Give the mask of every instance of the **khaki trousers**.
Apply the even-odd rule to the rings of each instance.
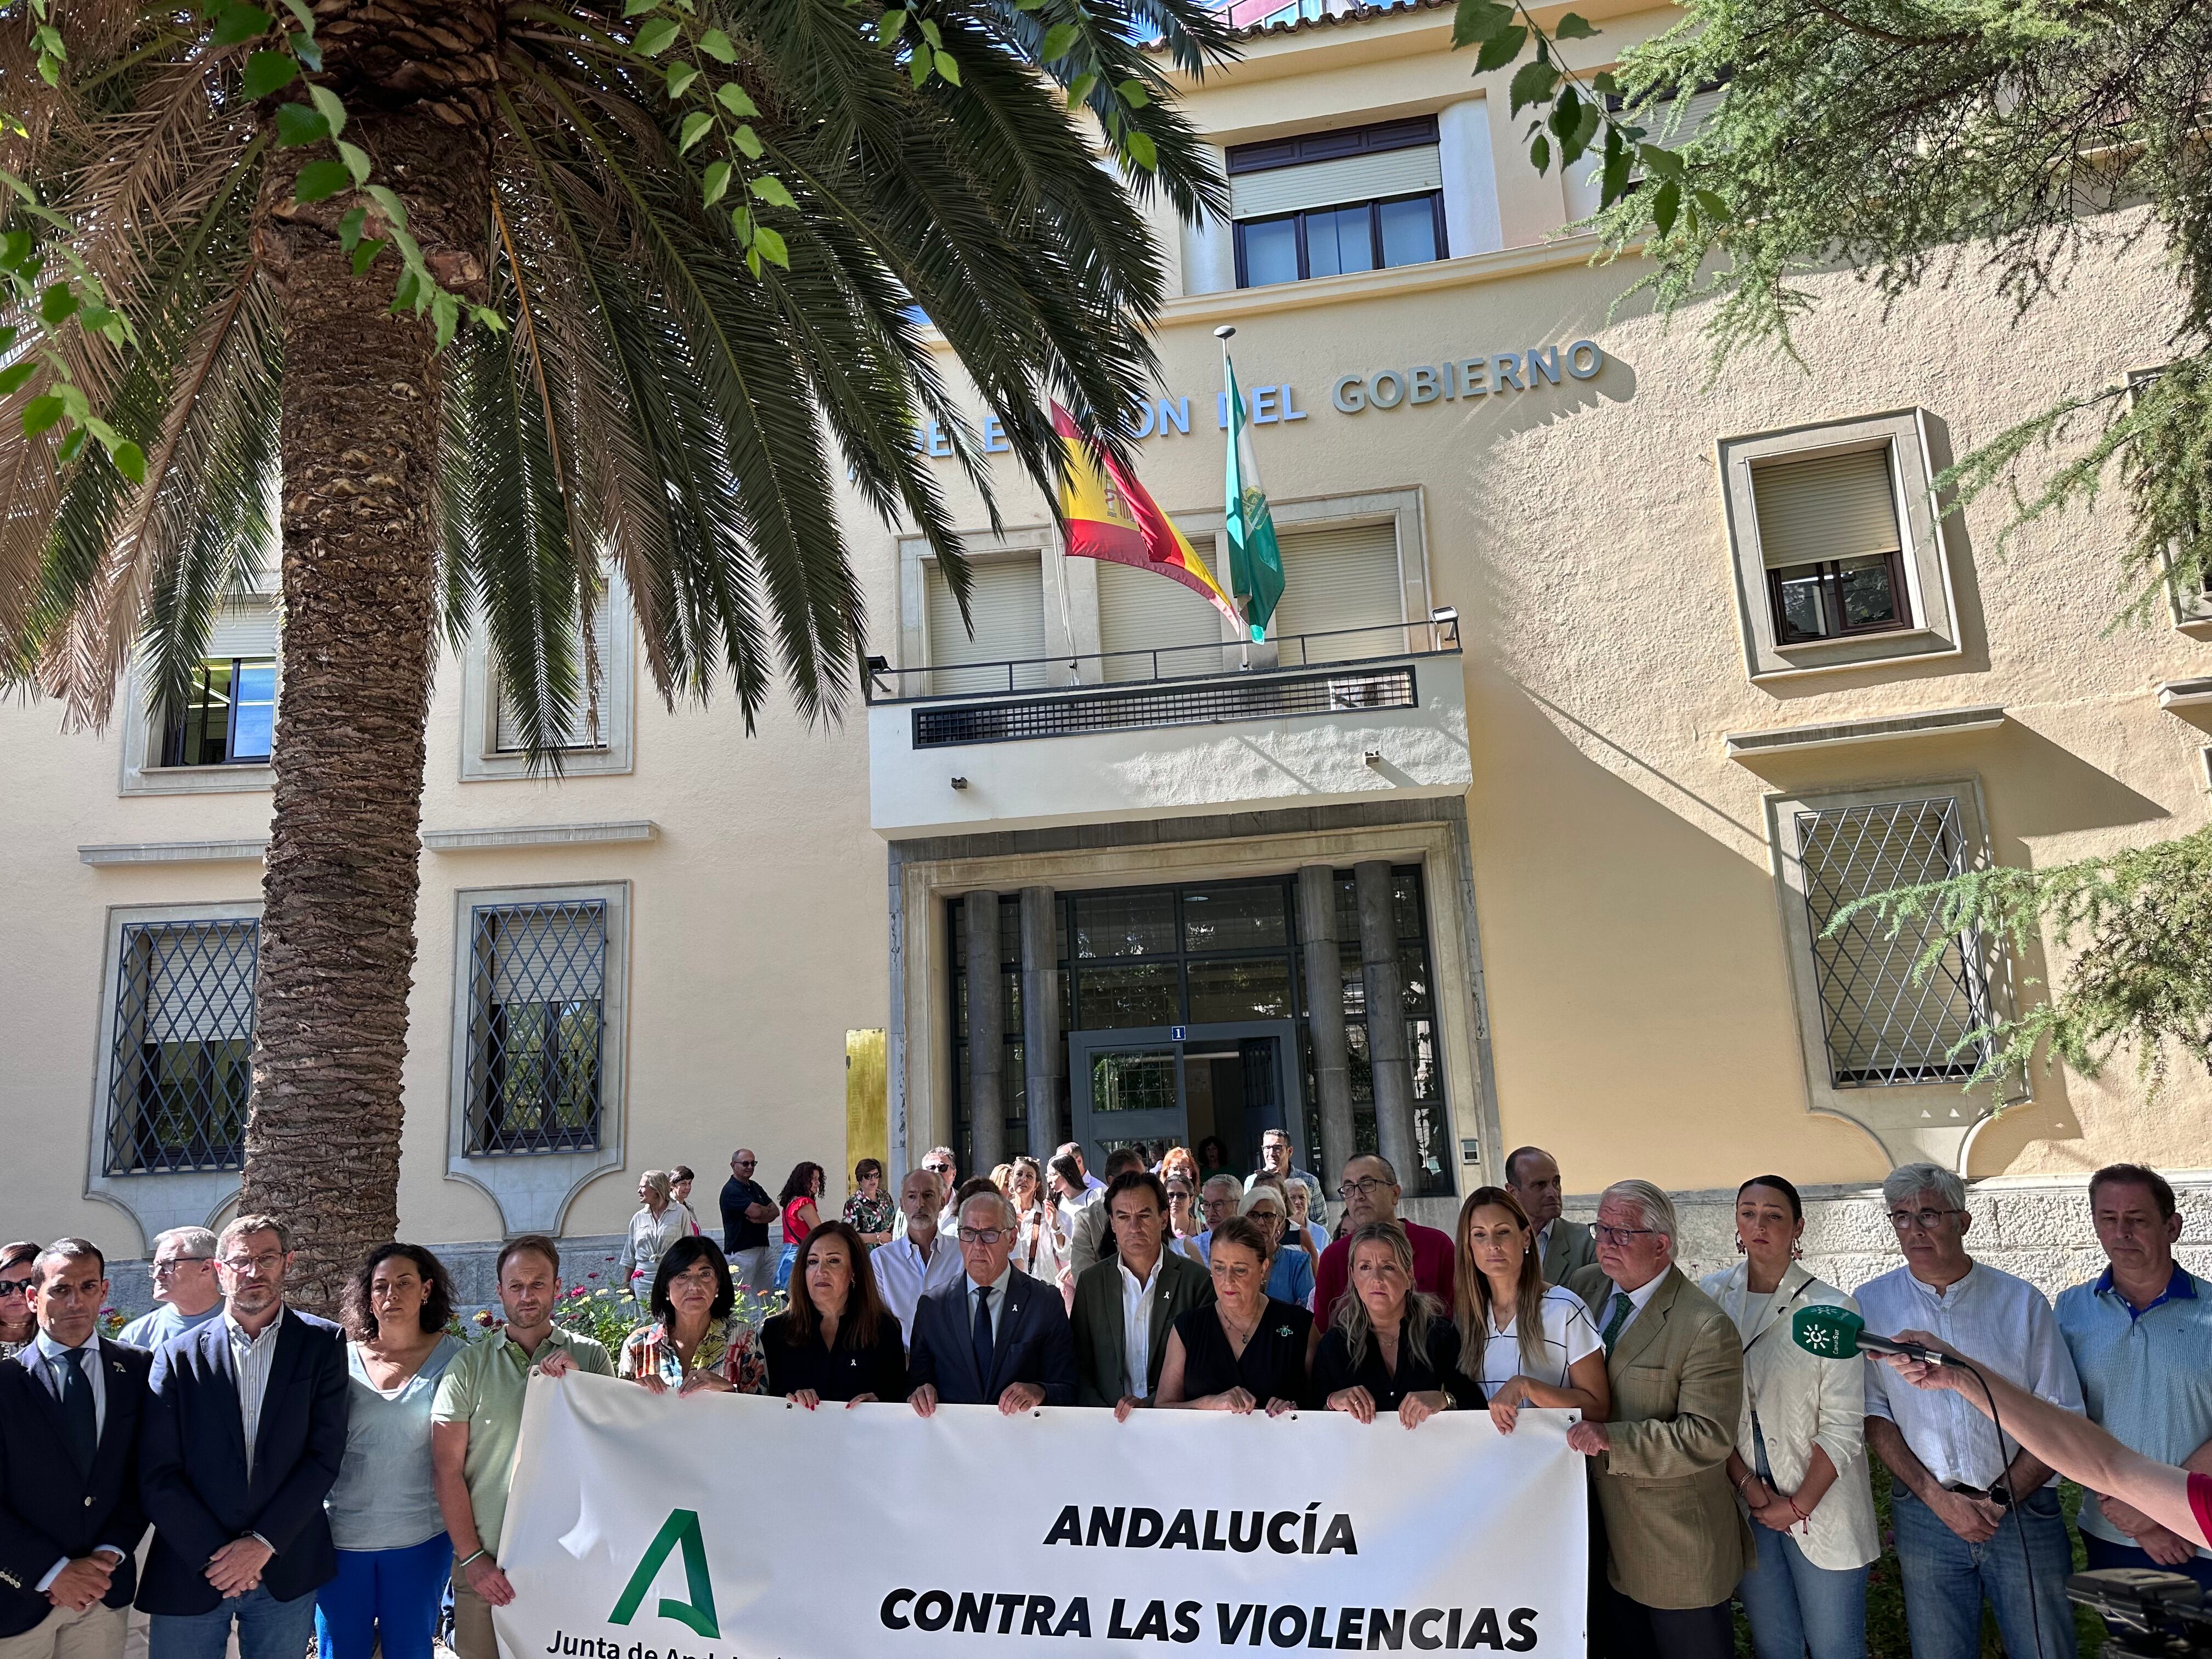
[[[129,1608],[94,1605],[78,1613],[56,1606],[38,1626],[15,1636],[0,1638],[0,1659],[123,1659]]]
[[[492,1607],[467,1584],[465,1574],[455,1573],[453,1584],[454,1601],[454,1647],[460,1659],[499,1659],[499,1651],[492,1620]],[[10,1659],[7,1655],[0,1654],[0,1659]]]

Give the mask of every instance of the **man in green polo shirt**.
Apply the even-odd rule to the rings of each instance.
[[[501,1334],[476,1344],[450,1365],[441,1381],[433,1411],[433,1450],[436,1493],[454,1550],[455,1645],[462,1659],[499,1659],[490,1608],[513,1601],[514,1589],[495,1557],[511,1484],[527,1379],[533,1371],[554,1377],[572,1370],[611,1376],[614,1370],[605,1347],[591,1339],[556,1328],[551,1320],[562,1292],[557,1247],[550,1238],[532,1233],[508,1242],[497,1261],[498,1291],[507,1320]]]

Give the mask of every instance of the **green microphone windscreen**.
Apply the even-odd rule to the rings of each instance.
[[[1792,1320],[1792,1335],[1796,1346],[1816,1355],[1830,1358],[1854,1358],[1858,1353],[1858,1337],[1864,1328],[1864,1321],[1857,1313],[1840,1307],[1817,1305],[1802,1309]]]

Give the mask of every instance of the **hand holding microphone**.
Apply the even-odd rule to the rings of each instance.
[[[1938,1376],[1937,1370],[1956,1363],[1961,1357],[1924,1332],[1906,1332],[1895,1340],[1867,1334],[1863,1317],[1850,1310],[1817,1304],[1800,1310],[1792,1319],[1792,1337],[1798,1346],[1825,1358],[1847,1358],[1861,1353],[1887,1358],[1897,1370],[1917,1386],[1930,1389],[1956,1388],[1958,1378]]]

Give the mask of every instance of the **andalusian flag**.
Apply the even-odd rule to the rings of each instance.
[[[1284,588],[1284,575],[1267,498],[1260,477],[1248,419],[1228,351],[1227,338],[1233,328],[1216,331],[1222,339],[1231,433],[1225,464],[1224,504],[1233,590],[1243,605],[1252,641],[1261,641]]]
[[[1192,544],[1158,507],[1140,483],[1108,457],[1103,477],[1072,416],[1055,403],[1053,408],[1054,424],[1066,452],[1061,507],[1066,524],[1067,555],[1105,560],[1158,573],[1199,593],[1233,623],[1242,626],[1242,618]]]

